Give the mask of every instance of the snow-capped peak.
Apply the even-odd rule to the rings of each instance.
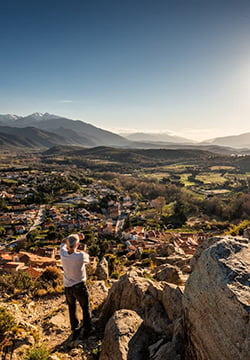
[[[36,112],[30,115],[30,116],[36,119],[40,119],[39,120],[45,115],[42,113]]]
[[[11,114],[8,114],[4,115],[0,115],[0,121],[4,123],[7,122],[15,121],[21,118],[22,117],[17,115]]]
[[[46,113],[48,112],[44,113],[42,113],[36,112],[32,114],[26,117],[28,118],[32,118],[32,119],[37,121],[48,120],[56,118],[58,118],[58,116],[52,114]]]

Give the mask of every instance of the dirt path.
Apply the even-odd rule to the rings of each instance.
[[[45,343],[51,350],[51,360],[65,360],[69,359],[82,360],[93,360],[97,358],[96,356],[100,342],[100,334],[95,333],[87,339],[82,340],[70,341],[69,337],[71,333],[69,323],[67,306],[65,302],[65,297],[62,295],[49,299],[31,300],[25,296],[14,299],[4,299],[0,300],[0,306],[5,306],[14,315],[19,328],[18,336],[16,336],[15,347],[12,360],[21,360],[23,356],[24,351],[36,343]],[[78,307],[79,318],[81,318],[81,312]]]

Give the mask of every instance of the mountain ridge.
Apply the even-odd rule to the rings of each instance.
[[[36,147],[43,148],[47,148],[55,145],[56,144],[60,144],[63,142],[67,142],[65,138],[59,135],[33,127],[18,128],[5,126],[0,126],[0,133],[2,137],[2,146],[7,145],[19,147],[35,148]]]
[[[124,135],[125,137],[107,130],[95,126],[80,120],[74,120],[54,114],[36,112],[27,116],[11,115],[13,114],[0,115],[0,126],[5,127],[20,129],[33,127],[50,133],[55,135],[54,141],[48,143],[47,147],[57,145],[60,137],[61,144],[75,145],[79,145],[87,147],[104,146],[126,147],[133,148],[162,148],[178,146],[197,147],[203,146],[208,147],[212,146],[220,152],[226,153],[230,151],[233,153],[245,152],[250,149],[250,132],[241,134],[215,138],[199,142],[166,133],[148,133],[140,132]],[[7,147],[7,138],[3,142]],[[18,130],[16,130],[14,135],[18,136]],[[23,136],[22,129],[19,135]],[[39,139],[38,144],[42,141]],[[49,136],[53,139],[52,135]]]
[[[171,135],[166,132],[162,133],[152,133],[138,132],[134,132],[136,133],[124,134],[123,136],[128,139],[134,141],[153,142],[157,141],[160,142],[182,143],[186,143],[188,144],[195,143],[195,141],[182,137],[174,135]]]
[[[7,122],[9,126],[19,128],[30,127],[35,127],[47,131],[62,135],[67,140],[66,143],[79,144],[86,146],[94,146],[103,145],[122,146],[129,145],[130,141],[117,134],[111,132],[94,126],[94,125],[78,120],[74,120],[47,113],[34,113],[25,117],[21,117],[10,119],[11,115],[9,114],[4,117],[4,115],[1,116],[0,121],[5,126]]]
[[[243,148],[245,147],[250,148],[250,132],[246,132],[248,133],[242,133],[238,135],[233,135],[221,137],[217,137],[213,139],[207,140],[202,143],[224,146],[230,146],[236,148]]]

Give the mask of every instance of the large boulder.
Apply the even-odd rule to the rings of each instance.
[[[178,286],[164,282],[157,282],[141,276],[140,271],[132,269],[117,282],[111,288],[107,299],[104,305],[101,318],[103,323],[106,324],[102,354],[101,360],[111,359],[132,359],[143,360],[146,358],[152,360],[165,360],[166,357],[171,360],[179,360],[184,353],[185,339],[184,328],[183,324],[182,291]],[[132,318],[138,319],[138,315],[141,320],[140,326],[137,328],[133,326]],[[110,353],[111,349],[113,349],[114,356]]]
[[[133,338],[134,338],[143,321],[141,317],[135,312],[131,310],[120,310],[115,312],[113,316],[109,320],[107,324],[105,329],[104,338],[102,344],[102,348],[100,356],[100,360],[122,360],[133,359],[132,354],[135,350],[135,342],[133,342]],[[136,340],[140,340],[140,336],[139,338]]]
[[[244,238],[226,237],[222,238],[217,237],[206,241],[197,251],[191,263],[193,271],[188,279],[185,290],[183,301],[187,333],[190,343],[190,351],[198,360],[249,360],[250,348],[250,257],[249,239]]]
[[[159,245],[157,248],[157,254],[160,256],[164,256],[164,257],[178,254],[179,255],[185,255],[185,252],[174,242],[170,243],[168,243]]]
[[[178,286],[164,282],[157,282],[143,277],[138,270],[131,269],[118,281],[113,285],[105,302],[102,311],[100,322],[101,324],[105,325],[114,312],[121,309],[129,309],[135,311],[143,318],[145,327],[150,328],[153,332],[158,333],[167,334],[171,333],[170,328],[172,323],[183,315],[182,304],[182,291]]]
[[[181,277],[181,273],[178,267],[172,265],[166,264],[164,265],[163,265],[159,268],[156,269],[155,278],[159,281],[165,281],[171,283],[177,284],[178,285],[182,285],[183,283],[183,281]]]
[[[139,270],[131,269],[116,282],[111,288],[102,310],[100,321],[105,325],[114,312],[121,309],[129,309],[135,311],[142,316],[147,322],[153,321],[155,330],[162,331],[162,328],[166,328],[168,324],[168,320],[163,307],[157,299],[158,295],[158,291],[162,291],[162,286],[161,284],[142,277]]]
[[[162,305],[167,315],[167,316],[171,323],[175,321],[183,316],[183,306],[182,302],[183,292],[182,288],[179,287],[173,284],[163,283],[162,284],[162,291],[158,291],[158,299]]]
[[[154,257],[154,264],[155,262],[156,266],[160,266],[164,264],[169,264],[175,266],[176,266],[182,270],[183,272],[183,268],[189,265],[192,258],[192,256],[190,255],[170,255],[172,256],[164,257]]]
[[[173,324],[173,332],[171,338],[163,337],[155,343],[149,346],[149,360],[179,360],[184,359],[185,347],[185,336],[183,323],[183,319],[177,319]],[[185,360],[190,360],[189,358]]]

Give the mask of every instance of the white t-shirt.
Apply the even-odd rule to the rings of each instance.
[[[74,285],[83,281],[86,281],[86,273],[85,264],[90,262],[89,261],[89,256],[87,253],[83,252],[76,252],[76,251],[71,254],[69,254],[67,250],[66,246],[67,245],[62,243],[60,247],[60,253],[64,274],[63,282],[65,287],[70,287]]]

